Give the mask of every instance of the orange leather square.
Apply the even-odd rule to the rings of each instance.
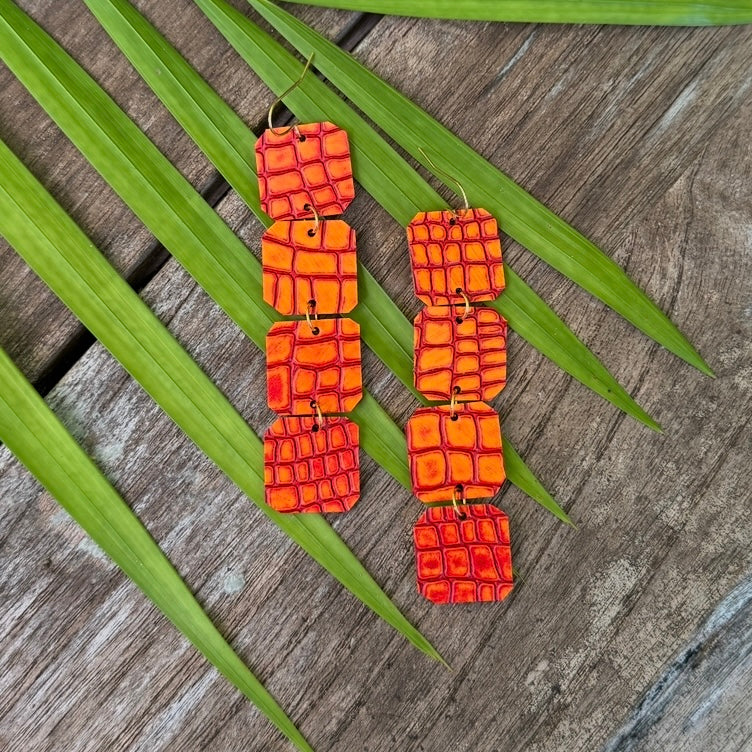
[[[501,293],[505,286],[500,239],[496,219],[486,209],[470,209],[466,210],[422,212],[416,215],[406,228],[412,266],[415,295],[427,305],[447,305],[464,303],[463,293],[473,302],[493,300]]]
[[[413,492],[418,499],[425,502],[450,501],[455,497],[459,499],[489,498],[497,493],[506,478],[503,463],[501,435],[498,414],[482,401],[456,404],[453,415],[450,405],[418,408],[409,419],[406,429],[408,456]]]
[[[267,368],[267,394],[269,407],[280,415],[315,415],[317,403],[322,413],[345,413],[351,411],[362,398],[360,327],[351,318],[312,320],[310,327],[306,320],[275,322],[266,338]]]
[[[502,600],[513,590],[513,577],[508,517],[504,512],[487,503],[457,506],[433,507],[425,510],[414,526],[414,536],[418,589],[423,596],[435,603],[464,603]]]
[[[262,235],[263,300],[284,315],[303,315],[307,312],[324,315],[349,313],[357,304],[357,272],[356,239],[354,230],[342,220],[324,220],[317,224],[314,220],[279,220]]]
[[[354,186],[348,137],[345,131],[329,122],[319,122],[298,125],[280,136],[267,128],[256,143],[255,150],[261,207],[272,219],[297,219],[314,217],[313,207],[320,217],[342,214],[354,197]]]
[[[449,401],[454,391],[455,401],[490,400],[498,394],[506,384],[507,343],[507,323],[494,309],[483,307],[472,307],[466,317],[464,306],[452,307],[430,306],[423,309],[414,320],[414,383],[417,390],[429,400]]]
[[[289,513],[309,512],[324,513],[348,511],[357,502],[360,492],[359,465],[359,430],[357,425],[343,417],[327,417],[320,423],[316,417],[280,417],[270,426],[264,437],[264,473],[266,502],[278,512]]]

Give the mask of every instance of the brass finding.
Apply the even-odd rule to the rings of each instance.
[[[309,203],[305,203],[303,209],[313,211],[315,223],[312,229],[308,230],[308,235],[313,238],[318,232],[321,223],[321,219],[319,214],[314,206]]]
[[[317,425],[321,426],[324,420],[322,412],[319,405],[317,401],[311,400],[311,405],[315,410],[317,418]]]
[[[278,97],[274,101],[269,108],[268,113],[268,129],[275,135],[280,136],[285,135],[292,130],[297,131],[297,125],[292,125],[280,130],[273,128],[273,112],[277,105],[282,102],[284,98],[297,88],[302,82],[313,60],[314,54],[312,52],[307,61],[299,78]]]
[[[461,391],[459,386],[455,386],[452,391],[450,402],[450,417],[453,421],[457,419],[457,414],[455,410],[457,403],[456,396]]]
[[[462,196],[464,204],[464,211],[469,211],[470,208],[467,196],[463,186],[459,181],[446,171],[439,167],[434,163],[423,149],[419,147],[419,151],[428,164],[429,164],[433,171],[442,175],[453,183],[458,187],[459,191]],[[448,207],[456,219],[459,215],[458,213],[454,208]]]
[[[314,335],[319,333],[319,328],[313,324],[311,317],[311,313],[313,312],[313,319],[314,321],[318,319],[318,315],[315,309],[316,308],[316,304],[315,300],[309,300],[306,311],[306,321],[311,330]]]
[[[456,289],[460,295],[461,294],[464,300],[465,305],[465,309],[463,314],[461,318],[464,320],[470,315],[471,311],[471,307],[469,298],[465,292],[465,291],[460,288]]]
[[[452,504],[455,511],[460,519],[465,519],[466,515],[464,512],[460,512],[458,505],[458,490],[460,495],[462,492],[462,486],[454,486],[452,494]],[[461,502],[464,503],[465,501],[464,496],[461,496]]]

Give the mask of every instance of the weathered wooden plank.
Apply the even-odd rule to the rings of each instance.
[[[514,339],[508,389],[497,402],[509,433],[579,521],[579,531],[567,530],[511,488],[500,500],[512,517],[516,564],[525,577],[506,605],[444,609],[426,605],[415,595],[409,535],[420,505],[368,463],[363,501],[336,526],[399,604],[450,657],[453,674],[426,662],[293,549],[185,441],[98,347],[91,348],[51,395],[53,403],[135,507],[220,624],[320,750],[594,750],[618,738],[636,704],[683,650],[697,642],[715,605],[752,571],[749,452],[752,225],[748,193],[752,162],[746,138],[752,103],[745,65],[752,47],[752,31],[561,28],[382,20],[358,51],[364,58],[611,251],[672,315],[718,371],[717,380],[707,380],[656,347],[510,243],[507,252],[666,426],[665,435],[655,435],[617,414]],[[204,666],[121,578],[82,543],[74,527],[5,453],[0,458],[2,514],[0,553],[0,740],[12,749],[287,749],[263,721]],[[264,360],[171,262],[145,290],[145,296],[259,431],[270,421],[259,388]],[[402,231],[361,194],[347,216],[359,232],[359,253],[406,312],[415,312]],[[403,421],[415,404],[371,357],[365,367],[366,384]],[[749,696],[716,704],[715,735],[705,736],[705,750],[726,749],[723,733],[733,713],[749,712]],[[260,227],[231,194],[220,211],[253,249]],[[674,726],[651,726],[644,738],[670,750],[683,748],[671,735],[683,711],[678,709]],[[716,688],[711,671],[689,691],[700,697]]]
[[[752,578],[747,578],[721,601],[688,644],[674,659],[605,747],[604,752],[631,752],[635,750],[655,750],[679,748],[689,752],[722,748],[728,752],[744,752],[749,749],[752,738],[752,714],[748,711],[752,692]]]
[[[154,254],[163,260],[152,237],[46,116],[42,115],[31,97],[6,68],[0,64],[0,110],[3,114],[2,137],[56,196],[122,273],[139,283]],[[207,190],[217,178],[216,172],[123,57],[82,3],[29,0],[19,3],[74,56],[137,122],[170,160],[200,190]],[[78,323],[0,238],[0,342],[34,382],[44,378],[51,367],[71,349],[83,330]],[[215,86],[222,81],[223,96],[248,123],[255,127],[263,118],[270,103],[270,92],[241,62],[190,0],[159,4],[143,0],[135,4],[174,42],[179,39],[185,52],[201,67],[208,82]],[[309,9],[304,12],[311,22],[335,36],[345,31],[358,14]],[[238,0],[237,8],[249,12],[248,4]]]

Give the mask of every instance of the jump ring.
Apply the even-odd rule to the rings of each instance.
[[[463,289],[458,287],[455,292],[463,297],[465,306],[464,312],[461,318],[463,321],[470,315],[471,311],[471,306],[469,298]]]
[[[316,400],[311,400],[310,406],[315,409],[318,425],[322,425],[324,421],[323,415],[319,405]]]
[[[318,232],[320,225],[321,221],[320,216],[315,207],[311,203],[306,203],[303,208],[308,211],[312,211],[314,215],[315,223],[313,229],[308,231],[308,235],[313,238]]]
[[[457,401],[456,396],[461,392],[461,388],[459,386],[455,386],[452,391],[450,401],[450,420],[457,420],[457,416],[456,409]]]
[[[320,331],[318,326],[314,326],[314,324],[311,318],[311,312],[313,312],[314,321],[318,319],[318,315],[315,309],[316,305],[316,301],[312,298],[308,303],[305,316],[306,317],[306,321],[311,330],[314,335],[317,335]]]
[[[458,485],[453,488],[452,495],[452,504],[455,511],[457,515],[460,519],[465,519],[467,515],[463,512],[460,512],[458,504],[458,491],[460,495],[463,493],[463,487],[460,485]],[[464,496],[460,496],[463,504],[465,501]]]

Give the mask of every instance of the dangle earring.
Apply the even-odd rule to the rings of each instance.
[[[513,588],[508,516],[494,505],[469,502],[494,496],[505,482],[499,417],[485,401],[494,398],[506,384],[506,356],[507,322],[493,309],[475,304],[495,299],[505,287],[500,239],[496,221],[486,209],[470,208],[462,185],[448,175],[464,198],[463,209],[421,212],[406,226],[415,294],[425,305],[414,321],[414,380],[416,389],[429,400],[446,403],[417,409],[407,423],[406,434],[413,493],[422,502],[444,502],[443,506],[429,506],[414,525],[414,535],[418,588],[423,596],[435,603],[501,601]],[[423,151],[427,162],[439,171]]]
[[[264,434],[265,500],[277,512],[344,512],[353,507],[360,494],[358,426],[340,414],[350,412],[362,398],[360,331],[357,322],[340,316],[350,312],[357,303],[357,267],[355,233],[343,220],[331,218],[343,213],[355,195],[347,132],[329,122],[298,124],[280,129],[273,128],[272,117],[275,106],[301,83],[313,60],[310,56],[300,78],[269,107],[267,128],[255,145],[261,207],[275,222],[262,236],[263,300],[283,315],[299,318],[273,324],[266,339],[268,406],[280,416]]]

